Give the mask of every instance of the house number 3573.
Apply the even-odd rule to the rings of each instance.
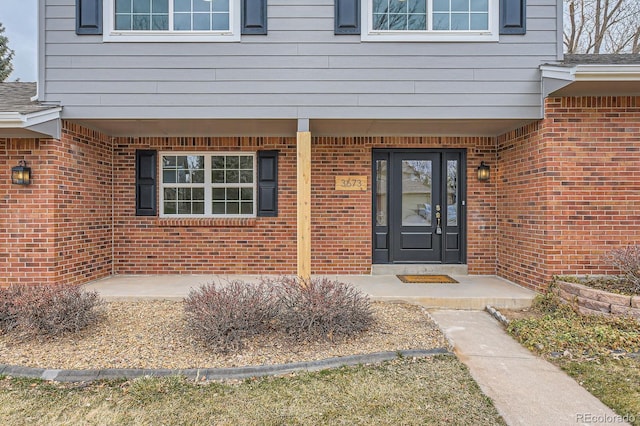
[[[347,191],[366,191],[367,187],[367,176],[336,176],[336,184],[335,186],[336,190]]]

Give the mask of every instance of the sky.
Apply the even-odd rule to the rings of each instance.
[[[37,78],[37,5],[38,0],[0,0],[0,22],[5,26],[5,31],[4,35],[8,37],[9,41],[9,48],[15,51],[15,55],[12,61],[14,70],[6,81],[14,81],[18,79],[24,82],[35,82]]]

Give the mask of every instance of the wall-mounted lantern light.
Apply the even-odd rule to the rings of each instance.
[[[486,165],[484,161],[482,161],[480,165],[477,169],[478,175],[478,180],[481,181],[488,181],[490,177],[490,166]]]
[[[18,185],[29,185],[31,182],[31,169],[27,165],[26,161],[21,160],[18,166],[13,167],[11,171],[12,183]]]

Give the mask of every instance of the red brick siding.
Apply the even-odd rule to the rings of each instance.
[[[490,138],[422,137],[357,137],[353,138],[314,138],[312,145],[312,215],[313,273],[369,273],[371,264],[372,184],[371,151],[376,148],[425,148],[444,149],[467,148],[467,178],[468,244],[467,262],[471,274],[496,274],[495,239],[496,228],[495,215],[495,184],[478,182],[476,170],[482,160],[493,166],[495,159],[495,140]],[[368,187],[366,192],[335,192],[335,175],[363,175],[368,177]]]
[[[536,289],[545,288],[553,274],[591,274],[612,272],[602,261],[602,255],[613,248],[640,241],[640,167],[640,97],[585,97],[580,98],[553,98],[546,101],[546,116],[543,121],[503,136],[498,143],[500,178],[498,208],[499,238],[498,273],[508,279]]]
[[[114,243],[115,249],[114,264],[115,274],[214,273],[219,274],[290,274],[296,272],[296,161],[295,138],[116,138],[114,142],[115,182],[115,202],[116,208]],[[154,149],[160,151],[236,151],[279,150],[279,217],[262,217],[250,219],[162,219],[155,217],[135,217],[135,149]]]
[[[0,265],[1,285],[17,280],[24,282],[84,282],[111,274],[198,273],[260,274],[296,273],[296,138],[111,138],[65,121],[62,140],[0,140],[0,166],[7,171],[23,157],[33,167],[34,184],[26,188],[10,185],[8,172],[0,183],[5,207],[1,225],[10,231],[0,236],[3,247],[13,247],[3,251]],[[482,159],[495,170],[496,159],[495,140],[491,138],[396,137],[395,138],[314,138],[312,142],[312,268],[314,273],[368,274],[371,263],[371,153],[373,148],[467,148],[468,197],[468,263],[471,274],[494,274],[496,270],[496,182],[494,176],[489,183],[477,182],[476,169]],[[135,149],[155,149],[159,151],[256,151],[262,149],[279,149],[279,216],[275,218],[233,219],[165,219],[135,216]],[[335,177],[339,175],[363,175],[368,177],[368,189],[362,192],[336,192]]]
[[[47,143],[34,139],[0,139],[0,172],[2,176],[0,183],[0,202],[2,206],[0,213],[0,241],[2,249],[0,253],[0,286],[6,286],[12,283],[20,282],[37,284],[43,282],[53,281],[55,277],[54,236],[54,199],[47,194],[55,194],[55,177],[48,159],[52,157]],[[10,167],[16,166],[20,160],[26,160],[32,171],[32,184],[28,186],[11,185]]]
[[[371,211],[371,143],[365,139],[313,138],[312,144],[312,272],[326,274],[366,274],[370,272],[372,252],[371,242],[372,238]],[[335,191],[335,176],[345,176],[367,176],[367,191]]]
[[[61,142],[54,142],[56,149],[54,162],[59,164],[56,174],[55,213],[56,281],[66,283],[82,283],[107,276],[112,273],[112,230],[113,214],[112,147],[110,138],[103,134],[72,123],[64,123]]]
[[[0,253],[0,285],[5,286],[15,282],[32,283],[79,283],[106,276],[111,273],[111,225],[112,221],[111,188],[111,146],[108,138],[95,132],[65,122],[61,140],[41,139],[0,139],[0,168],[4,176],[0,181],[0,199],[3,206],[0,222],[0,227],[7,232],[0,233],[0,242],[3,249]],[[33,184],[27,186],[12,185],[9,170],[24,158],[32,169]]]
[[[296,165],[295,138],[116,138],[114,142],[115,216],[114,255],[114,271],[119,274],[180,273],[249,273],[253,274],[296,273]],[[312,138],[312,272],[326,274],[360,274],[369,272],[371,263],[371,148],[468,148],[469,186],[468,202],[469,216],[469,270],[476,274],[495,274],[495,184],[479,183],[475,177],[477,165],[483,160],[492,165],[495,161],[495,144],[493,138]],[[216,219],[185,220],[135,216],[135,149],[156,149],[160,151],[254,151],[262,149],[276,149],[280,151],[279,166],[279,217],[263,218],[235,221]],[[368,187],[366,192],[336,192],[334,177],[338,175],[363,175],[368,177]]]

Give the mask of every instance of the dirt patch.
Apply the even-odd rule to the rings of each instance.
[[[522,309],[515,310],[509,309],[500,309],[499,312],[503,314],[509,321],[523,319],[536,318],[540,318],[544,316],[544,314],[538,310],[530,308],[526,308]]]

